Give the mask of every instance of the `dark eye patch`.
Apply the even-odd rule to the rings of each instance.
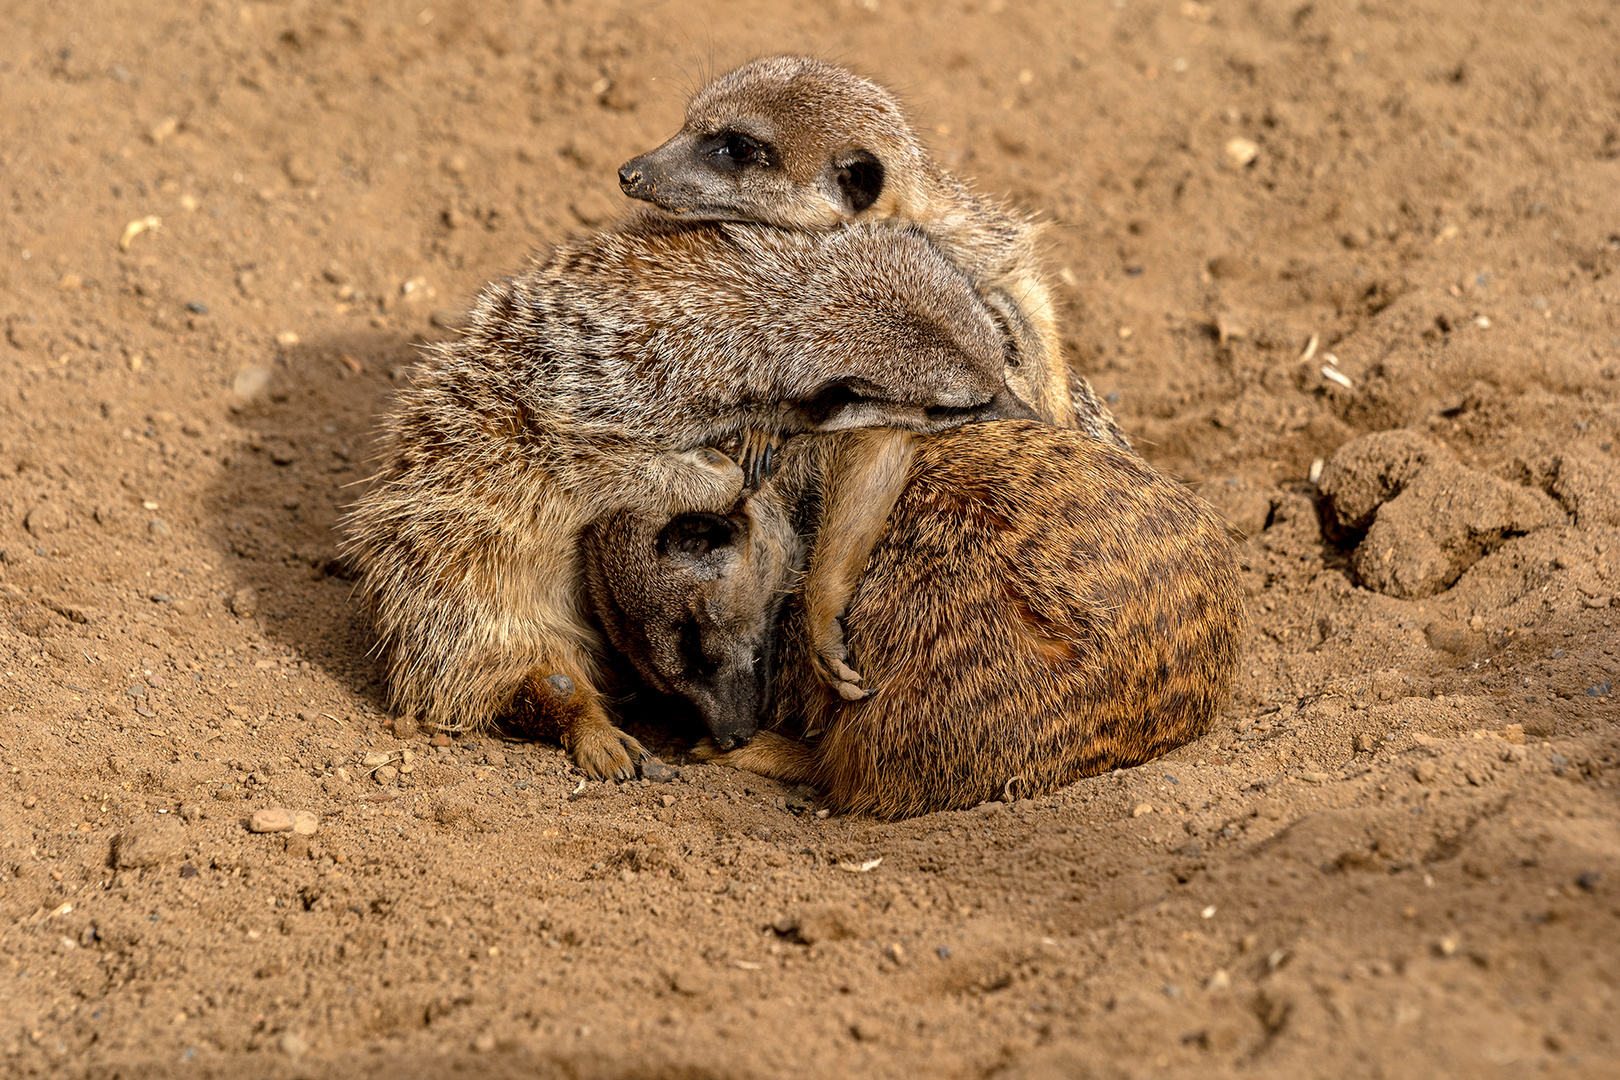
[[[681,655],[688,675],[695,675],[699,677],[712,677],[718,670],[720,666],[708,657],[703,647],[702,632],[696,621],[690,619],[682,624],[679,635]]]
[[[733,523],[718,515],[700,513],[678,516],[664,528],[657,541],[657,549],[665,557],[677,556],[687,558],[698,558],[717,548],[728,546],[733,542],[736,530]]]
[[[750,166],[769,167],[774,161],[774,150],[767,144],[742,132],[727,129],[719,133],[709,141],[708,155],[717,166],[730,170],[735,170]]]

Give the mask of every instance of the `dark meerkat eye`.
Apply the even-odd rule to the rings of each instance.
[[[765,144],[743,133],[735,131],[726,131],[717,136],[717,145],[710,154],[729,167],[736,168],[749,165],[765,166],[770,164],[770,148]]]

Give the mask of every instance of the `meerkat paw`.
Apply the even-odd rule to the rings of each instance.
[[[745,483],[744,470],[727,455],[712,447],[701,447],[688,451],[666,455],[666,490],[671,505],[661,508],[674,513],[706,511],[720,513],[732,508],[741,496]]]
[[[638,763],[651,757],[650,753],[633,737],[614,727],[594,727],[571,739],[570,752],[576,765],[592,779],[625,781],[636,778]]]
[[[847,647],[845,643],[843,628],[839,620],[834,620],[829,632],[831,639],[823,644],[820,650],[820,659],[825,681],[843,699],[849,701],[861,700],[870,695],[872,691],[859,685],[863,680],[863,676],[849,665]]]
[[[778,436],[751,430],[745,434],[739,454],[739,461],[744,473],[744,482],[747,489],[756,490],[771,476],[774,456],[782,444]]]
[[[830,676],[827,680],[832,689],[845,700],[852,701],[861,700],[870,695],[871,691],[859,685],[863,677],[837,656],[824,656],[823,659],[827,666]]]

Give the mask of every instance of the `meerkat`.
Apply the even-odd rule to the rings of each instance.
[[[823,681],[814,642],[808,639],[798,529],[819,543],[814,515],[839,436],[793,440],[782,450],[783,468],[707,543],[705,577],[654,539],[692,527],[679,521],[609,522],[610,561],[593,551],[593,593],[621,606],[640,596],[661,596],[631,643],[671,687],[706,679],[722,656],[758,657],[777,636],[775,665],[754,665],[774,679],[763,730],[741,747],[738,727],[696,749],[697,758],[819,787],[831,808],[892,819],[1004,797],[1038,795],[1088,775],[1149,760],[1203,734],[1229,697],[1245,621],[1234,558],[1235,535],[1206,503],[1132,455],[1071,430],[1017,422],[980,425],[917,438],[908,478],[853,594],[846,625],[850,647],[875,693],[849,701]],[[679,596],[697,593],[734,613],[729,620],[690,622]],[[730,669],[735,700],[762,700],[763,692],[746,686],[747,664]]]
[[[887,222],[920,227],[975,284],[999,317],[1009,344],[1006,371],[1008,387],[1046,423],[1079,429],[1104,442],[1129,450],[1128,439],[1089,383],[1065,364],[1050,290],[1036,250],[1038,228],[1031,218],[978,194],[933,162],[897,99],[879,84],[809,56],[779,56],[755,60],[710,83],[690,99],[681,131],[654,150],[629,160],[618,171],[623,192],[687,220],[744,220],[798,229],[824,229],[852,222]]]
[[[812,234],[763,226],[680,222],[646,212],[602,233],[558,246],[526,274],[487,287],[475,304],[464,336],[431,351],[383,424],[387,447],[381,472],[347,519],[347,550],[360,571],[387,667],[391,703],[404,719],[442,730],[477,729],[514,708],[557,737],[589,776],[627,778],[646,752],[610,722],[595,686],[598,637],[584,617],[579,539],[588,523],[624,508],[652,514],[730,510],[743,490],[743,471],[713,445],[748,431],[782,435],[876,425],[927,431],[978,419],[1030,414],[1005,388],[999,328],[969,281],[921,233],[869,227]]]
[[[662,694],[686,698],[700,716],[719,748],[730,749],[752,737],[768,705],[781,615],[806,558],[806,548],[782,499],[750,496],[732,514],[690,513],[669,518],[626,511],[611,515],[587,529],[585,540],[586,582],[591,611],[611,647],[647,686]]]

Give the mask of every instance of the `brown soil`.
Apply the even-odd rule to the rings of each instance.
[[[1603,3],[972,1],[933,14],[914,2],[827,0],[793,14],[740,3],[526,3],[250,2],[8,5],[0,68],[0,1063],[7,1075],[200,1076],[1426,1076],[1615,1075],[1620,885],[1616,633],[1620,587],[1620,14]],[[333,524],[366,471],[368,431],[419,341],[438,338],[481,284],[543,244],[619,212],[613,166],[671,133],[693,82],[753,55],[789,49],[833,55],[898,87],[949,166],[1047,215],[1071,350],[1153,462],[1196,485],[1244,529],[1253,624],[1234,708],[1209,736],[1152,765],[1086,781],[1052,796],[890,824],[817,816],[814,794],[694,765],[672,784],[579,785],[557,747],[478,739],[440,750],[391,735],[353,586],[335,572]],[[267,805],[319,812],[313,837],[250,834],[245,819]],[[411,746],[412,773],[379,785],[362,756]]]

